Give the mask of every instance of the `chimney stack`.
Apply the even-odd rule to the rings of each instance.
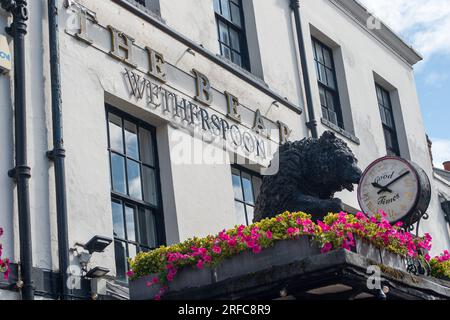
[[[450,172],[450,161],[447,161],[443,163],[444,167],[445,170],[449,172]]]

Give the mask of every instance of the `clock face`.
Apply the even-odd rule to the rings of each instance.
[[[381,210],[387,214],[387,220],[392,223],[398,222],[407,216],[415,209],[420,190],[419,189],[419,178],[414,167],[404,160],[399,158],[387,157],[378,160],[371,164],[364,174],[361,180],[358,191],[358,198],[361,208],[368,216],[372,216],[376,214]]]

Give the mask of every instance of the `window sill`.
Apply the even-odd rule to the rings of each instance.
[[[325,119],[321,118],[321,122],[322,124],[330,129],[331,129],[347,139],[358,145],[360,145],[360,140],[354,134],[349,132],[345,130]]]

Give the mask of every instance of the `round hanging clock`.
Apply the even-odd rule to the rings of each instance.
[[[363,212],[370,217],[376,214],[381,210],[387,214],[387,220],[392,223],[403,222],[407,225],[411,225],[415,223],[425,214],[430,202],[431,196],[431,188],[429,179],[424,170],[414,163],[397,157],[384,157],[373,162],[364,172],[358,187],[358,201]]]

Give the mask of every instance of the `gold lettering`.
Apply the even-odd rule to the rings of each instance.
[[[210,106],[213,101],[213,97],[211,91],[211,85],[209,79],[203,74],[195,69],[193,69],[193,72],[196,78],[196,94],[195,99],[200,102],[204,104]]]
[[[227,102],[227,117],[239,123],[241,123],[241,116],[238,112],[239,101],[237,97],[228,92],[225,92],[225,94]]]
[[[133,49],[134,39],[120,31],[109,25],[108,28],[111,34],[111,48],[110,55],[116,59],[125,63],[134,68],[138,67],[133,61]]]
[[[284,144],[284,143],[288,142],[290,136],[292,132],[292,130],[284,123],[280,121],[278,121],[278,124],[280,132],[280,144]]]
[[[164,83],[167,81],[166,66],[163,54],[160,53],[146,46],[146,50],[148,54],[149,62],[149,69],[148,74],[163,82]]]
[[[88,19],[87,18],[88,16],[94,19],[94,22],[97,22],[95,15],[91,14],[85,9],[81,8],[77,13],[78,15],[80,25],[80,29],[79,30],[75,35],[76,38],[88,44],[93,44],[93,40],[89,37],[87,30],[87,23]]]

